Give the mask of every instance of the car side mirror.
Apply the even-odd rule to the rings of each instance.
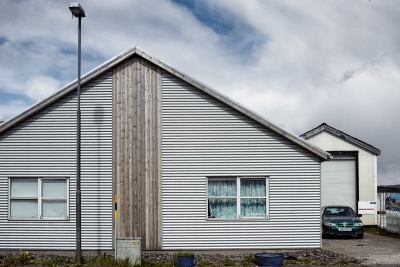
[[[362,217],[362,214],[357,214],[357,217]]]

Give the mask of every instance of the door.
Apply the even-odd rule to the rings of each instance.
[[[352,207],[357,213],[356,204],[356,163],[354,155],[333,155],[334,158],[321,164],[321,206],[332,205],[344,205]]]

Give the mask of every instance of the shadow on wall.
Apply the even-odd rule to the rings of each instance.
[[[95,156],[93,159],[95,166],[94,174],[93,172],[94,177],[90,177],[92,182],[90,188],[86,188],[92,192],[94,191],[97,193],[94,195],[96,199],[89,202],[95,203],[96,207],[96,213],[94,218],[97,224],[95,233],[96,239],[94,240],[97,244],[101,244],[101,224],[100,219],[104,216],[100,215],[102,214],[101,206],[100,202],[102,197],[100,191],[101,193],[101,156],[102,148],[101,143],[102,125],[104,121],[104,109],[101,105],[96,105],[93,111],[92,118],[94,135],[92,142],[93,142],[93,146],[89,148]],[[101,256],[101,251],[99,251],[97,256]],[[97,203],[93,202],[97,199]]]

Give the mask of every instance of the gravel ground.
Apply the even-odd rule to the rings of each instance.
[[[361,266],[362,262],[352,257],[326,250],[320,249],[316,249],[314,250],[305,250],[294,252],[283,252],[285,259],[290,260],[290,264],[286,266],[331,266],[347,264],[351,264],[357,266]],[[247,257],[253,255],[252,253],[238,254],[231,254],[227,253],[221,254],[200,254],[195,253],[195,258],[198,265],[201,262],[205,263],[206,262],[210,265],[219,266],[223,266],[222,261],[227,259],[236,263],[235,266],[240,266],[241,261]],[[172,260],[173,254],[145,253],[147,254],[142,255],[142,260],[147,260],[161,262],[168,262]]]
[[[367,265],[364,261],[338,253],[322,249],[316,249],[312,250],[305,250],[293,252],[283,252],[285,258],[289,261],[286,267],[303,266],[341,266],[345,265],[349,267],[354,266],[360,267],[363,266],[373,266],[371,265]],[[222,264],[222,260],[230,260],[233,264],[230,266],[243,266],[242,260],[250,256],[254,255],[254,253],[232,254],[226,253],[220,254],[207,254],[195,253],[195,257],[197,265],[195,266],[208,266],[212,265],[217,267],[224,266],[227,266]],[[51,261],[56,259],[61,260],[64,264],[59,266],[74,266],[73,261],[73,257],[55,255],[45,254],[31,254],[28,256],[33,257],[37,260],[44,260]],[[144,253],[142,256],[142,261],[147,260],[157,262],[163,262],[170,263],[173,257],[173,253]],[[15,259],[15,254],[6,254],[0,256],[1,259],[8,259],[14,257]],[[372,265],[375,266],[400,266],[400,265]],[[29,261],[27,261],[25,266],[29,266]],[[247,266],[249,267],[256,266],[252,264]],[[0,262],[0,267],[2,266],[1,261]]]

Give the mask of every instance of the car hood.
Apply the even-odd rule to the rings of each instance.
[[[323,216],[323,221],[332,222],[362,222],[358,217],[340,216]]]

